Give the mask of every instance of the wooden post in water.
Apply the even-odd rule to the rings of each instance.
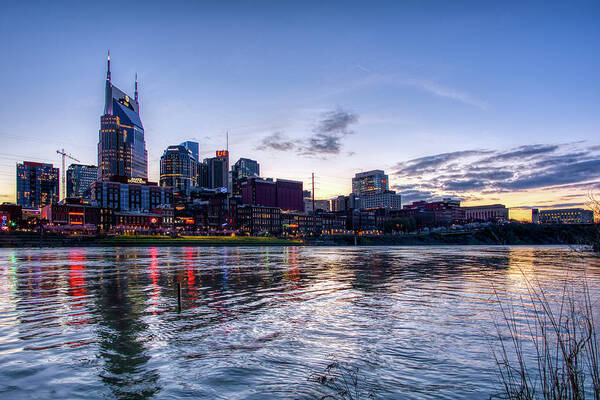
[[[178,306],[178,312],[181,312],[182,307],[181,296],[181,283],[179,282],[177,282],[177,288]]]

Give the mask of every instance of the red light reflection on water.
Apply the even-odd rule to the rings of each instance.
[[[189,295],[190,303],[191,303],[187,308],[193,308],[197,307],[196,301],[198,298],[198,291],[196,285],[196,278],[194,272],[194,249],[190,247],[186,247],[184,256],[185,260],[185,264],[187,281],[187,287]]]
[[[84,264],[86,260],[85,254],[78,251],[69,251],[68,258],[70,262],[69,271],[69,293],[71,297],[71,305],[74,309],[79,308],[83,308],[85,304],[85,300],[84,296],[88,293],[85,285],[84,268]],[[88,317],[83,319],[68,321],[68,325],[86,324],[90,321]],[[81,312],[69,314],[74,317],[81,316],[87,316],[88,314],[84,309]]]
[[[160,314],[166,310],[159,310],[158,307],[160,304],[160,284],[159,286],[160,271],[158,263],[158,250],[155,246],[149,249],[150,253],[150,268],[149,268],[151,283],[152,281],[152,290],[151,301],[150,303],[152,308],[151,312],[153,315]]]

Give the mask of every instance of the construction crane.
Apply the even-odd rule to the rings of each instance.
[[[61,185],[62,191],[62,199],[66,198],[66,174],[65,159],[68,158],[77,162],[81,162],[79,160],[75,158],[70,154],[65,152],[64,148],[60,150],[55,151],[59,154],[62,155],[62,181]]]

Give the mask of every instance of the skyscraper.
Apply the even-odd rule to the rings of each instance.
[[[91,184],[97,180],[98,168],[94,165],[89,165],[71,164],[66,171],[66,196],[83,199],[87,199],[91,198]]]
[[[192,188],[197,186],[198,182],[198,162],[194,157],[191,150],[182,145],[169,146],[164,152],[160,162],[160,185],[164,187],[168,186],[176,188],[183,192],[187,193]]]
[[[352,180],[352,192],[356,195],[368,195],[377,194],[389,190],[389,182],[388,177],[383,170],[373,170],[371,171],[363,172],[355,174],[355,176]]]
[[[216,153],[216,157],[206,159],[205,161],[208,167],[209,187],[212,188],[228,188],[229,166],[229,155],[227,150],[217,150]]]
[[[256,176],[260,176],[260,169],[259,164],[257,161],[245,158],[241,158],[233,165],[231,174],[232,184],[232,193],[235,195],[241,195],[241,179]]]
[[[186,149],[190,151],[194,159],[198,162],[200,161],[199,158],[199,146],[198,142],[190,141],[185,141],[180,144],[180,145],[185,147]]]
[[[17,204],[25,208],[39,208],[59,201],[59,168],[54,168],[52,164],[45,164],[25,161],[21,164],[17,164],[16,175],[16,182]]]
[[[130,178],[139,178],[147,181],[148,173],[147,152],[145,147],[144,130],[139,113],[138,84],[136,74],[134,99],[132,99],[124,92],[112,84],[110,68],[110,53],[107,62],[107,73],[105,91],[105,104],[104,113],[101,117],[101,127],[99,132],[98,153],[98,180],[108,180],[114,175]]]

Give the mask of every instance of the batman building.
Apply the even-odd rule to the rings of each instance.
[[[101,125],[99,133],[98,154],[98,179],[106,181],[115,176],[124,177],[128,179],[135,178],[146,181],[148,176],[147,154],[144,137],[144,129],[139,114],[139,109],[137,83],[136,75],[134,99],[132,99],[124,92],[111,83],[110,58],[110,53],[108,59],[105,93],[105,104],[104,113],[101,117]]]

